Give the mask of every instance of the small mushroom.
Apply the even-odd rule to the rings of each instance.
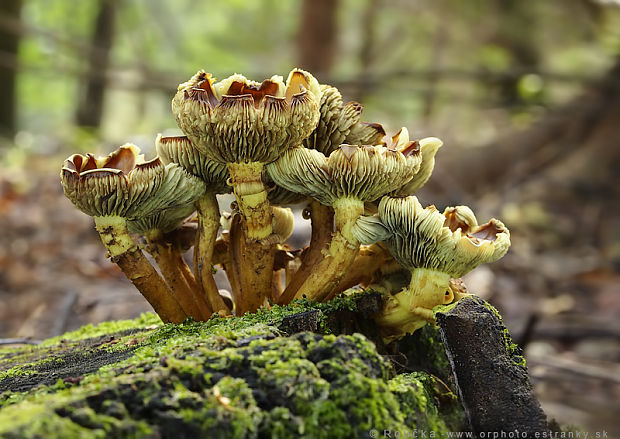
[[[122,146],[108,156],[96,158],[92,154],[83,155],[75,154],[67,159],[61,171],[61,180],[64,193],[75,206],[86,214],[94,217],[96,228],[113,261],[117,264],[153,307],[159,316],[166,322],[182,322],[187,315],[169,290],[164,281],[148,261],[131,237],[127,228],[127,221],[149,216],[176,205],[176,191],[184,191],[190,178],[182,169],[175,165],[165,165],[157,158],[146,163],[137,146],[127,144]]]
[[[342,144],[371,145],[379,144],[385,132],[381,124],[366,124],[359,121],[363,109],[362,105],[356,102],[343,103],[342,96],[337,88],[327,85],[321,85],[321,97],[319,109],[320,115],[318,124],[314,131],[301,144],[308,149],[315,149],[327,156]]]
[[[292,235],[294,228],[294,215],[291,209],[274,206],[272,207],[273,217],[273,233],[269,238],[270,244],[276,248],[276,255],[289,246],[283,246],[284,242]],[[276,301],[282,292],[282,270],[285,266],[277,267],[278,264],[274,264],[271,300]]]
[[[291,191],[305,194],[312,197],[324,205],[328,205],[334,207],[336,231],[331,240],[327,254],[313,269],[294,296],[320,301],[328,297],[355,258],[359,248],[359,242],[351,232],[356,220],[364,213],[364,202],[374,200],[399,187],[412,178],[419,168],[420,163],[419,150],[411,148],[412,143],[407,142],[401,150],[380,145],[370,146],[342,145],[327,158],[318,151],[300,147],[289,149],[278,161],[268,165],[268,173],[277,184]]]
[[[302,146],[311,149],[315,149],[327,156],[343,144],[362,145],[372,145],[379,144],[385,132],[380,124],[367,124],[360,122],[362,106],[355,102],[343,103],[342,97],[337,88],[326,85],[321,85],[320,118],[316,128],[308,138],[303,141]],[[333,230],[333,208],[329,205],[324,205],[312,199],[305,211],[311,221],[312,233],[309,248],[304,252],[301,264],[288,284],[280,300],[282,304],[288,303],[309,275],[313,267],[323,259],[323,250],[329,243]],[[278,195],[282,198],[282,193],[295,193],[276,186],[273,198]],[[296,200],[300,200],[303,195],[299,194]],[[296,199],[289,197],[287,201]]]
[[[367,244],[383,240],[389,251],[401,266],[411,272],[411,280],[408,287],[388,298],[382,313],[376,320],[382,328],[385,338],[390,340],[419,329],[433,319],[433,306],[453,302],[455,289],[450,286],[451,279],[461,277],[481,264],[496,261],[506,253],[510,245],[510,233],[501,221],[494,219],[483,225],[478,225],[472,211],[465,206],[449,208],[442,215],[433,205],[424,209],[414,195],[405,198],[385,197],[379,202],[378,217],[365,217],[358,219],[352,233],[362,242]]]
[[[435,157],[436,153],[443,143],[440,139],[433,137],[425,138],[418,141],[419,146],[421,153],[422,160],[419,172],[407,183],[393,194],[399,196],[404,196],[411,195],[418,191],[430,178],[435,165]]]

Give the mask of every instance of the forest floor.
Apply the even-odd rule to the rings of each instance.
[[[580,425],[591,433],[606,430],[610,437],[620,437],[620,426],[616,416],[620,411],[620,324],[617,317],[620,313],[620,275],[595,248],[566,250],[567,246],[548,246],[540,252],[530,243],[540,239],[540,228],[537,224],[514,225],[507,221],[512,232],[513,248],[505,259],[489,267],[482,267],[471,274],[466,281],[470,291],[490,301],[501,311],[514,339],[524,345],[530,373],[545,411],[560,422]],[[117,268],[107,260],[91,219],[75,209],[63,195],[57,172],[48,165],[60,161],[46,157],[31,157],[27,167],[0,170],[0,339],[27,338],[35,341],[57,335],[85,324],[134,317],[150,308]],[[533,210],[528,219],[536,216]]]

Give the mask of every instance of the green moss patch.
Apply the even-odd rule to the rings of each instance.
[[[0,437],[239,437],[313,437],[367,437],[369,429],[434,429],[439,432],[458,429],[462,418],[444,415],[444,410],[461,413],[458,404],[450,402],[442,407],[434,379],[425,372],[396,375],[391,363],[377,352],[375,345],[361,334],[337,335],[290,331],[290,322],[296,315],[318,311],[317,318],[308,319],[319,331],[328,332],[333,312],[358,312],[356,301],[346,298],[326,305],[318,305],[303,301],[240,318],[214,318],[206,322],[155,326],[149,315],[115,327],[119,332],[101,334],[102,328],[93,327],[69,334],[39,346],[11,352],[12,360],[0,359],[0,431]],[[31,363],[23,362],[29,355],[35,360]]]

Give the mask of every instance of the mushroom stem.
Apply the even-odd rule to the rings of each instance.
[[[228,163],[228,169],[230,173],[230,183],[233,187],[239,210],[243,218],[241,229],[244,239],[240,239],[240,248],[238,252],[239,276],[241,297],[236,302],[236,315],[242,315],[246,312],[254,312],[263,304],[266,297],[271,297],[274,259],[275,253],[273,247],[268,240],[272,233],[272,211],[262,179],[263,164],[259,162]],[[231,243],[236,241],[231,229]]]
[[[352,233],[352,229],[357,219],[364,213],[364,202],[353,198],[340,198],[333,203],[336,230],[331,241],[327,255],[317,264],[312,268],[311,272],[303,284],[299,289],[295,297],[300,298],[304,297],[316,301],[322,301],[327,298],[340,281],[357,256],[359,249],[359,243]]]
[[[212,261],[214,248],[220,224],[220,213],[215,193],[208,192],[196,202],[196,206],[198,214],[198,234],[197,232],[194,253],[194,270],[199,284],[207,299],[211,309],[215,312],[222,312],[230,315],[230,311],[219,294],[217,286],[213,277],[212,266]]]
[[[129,234],[126,223],[126,219],[118,216],[96,216],[95,225],[104,245],[108,250],[112,261],[117,264],[128,278],[146,299],[164,322],[181,323],[187,316],[180,305],[170,291],[165,282],[144,255]]]
[[[308,251],[303,257],[301,265],[292,277],[281,296],[278,298],[278,304],[285,305],[291,302],[299,289],[311,273],[313,267],[317,265],[324,257],[323,252],[329,242],[333,232],[334,212],[333,208],[321,204],[315,200],[311,200],[309,207],[312,229],[311,238]]]
[[[398,293],[389,297],[381,313],[375,320],[382,329],[382,333],[387,340],[397,338],[421,328],[427,323],[434,321],[432,309],[436,306],[452,302],[454,297],[450,284],[450,275],[439,271],[423,268],[415,268],[412,272],[411,280],[408,286]]]
[[[234,214],[231,223],[229,233],[229,242],[228,242],[226,258],[222,261],[222,265],[225,271],[230,284],[235,305],[235,313],[238,314],[239,302],[242,300],[240,266],[239,268],[241,257],[241,242],[243,239],[243,234],[241,226],[241,218],[239,214]]]
[[[259,162],[251,162],[247,163],[229,163],[227,165],[230,175],[230,180],[238,205],[240,211],[245,220],[247,231],[247,238],[256,241],[268,238],[272,232],[272,215],[270,205],[267,197],[267,193],[262,180],[263,164]]]
[[[377,244],[373,244],[369,246],[362,246],[354,262],[351,267],[337,285],[325,299],[330,300],[337,295],[348,289],[360,284],[366,286],[375,281],[381,269],[393,259],[387,250],[383,247]]]
[[[212,311],[205,296],[201,294],[200,289],[192,275],[192,283],[185,272],[189,270],[182,256],[174,246],[163,239],[163,234],[158,229],[153,229],[146,232],[146,237],[148,245],[147,250],[155,260],[165,280],[182,308],[188,316],[192,317],[197,321],[205,321],[210,318]],[[188,269],[184,270],[183,266]]]
[[[240,269],[241,299],[237,304],[237,315],[242,315],[246,312],[256,312],[264,303],[266,298],[271,296],[272,291],[273,269],[275,254],[275,249],[270,245],[246,239],[240,239],[241,249],[239,263]],[[242,228],[245,236],[246,230],[243,223]]]

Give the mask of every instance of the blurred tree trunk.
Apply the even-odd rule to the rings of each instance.
[[[360,25],[361,29],[361,43],[359,52],[360,68],[357,87],[349,94],[356,101],[363,102],[368,91],[371,87],[367,79],[374,61],[376,54],[376,18],[381,5],[381,0],[369,0],[363,13]]]
[[[0,64],[0,135],[10,137],[16,132],[16,82],[17,76],[16,63],[18,55],[19,33],[3,27],[0,30],[0,56],[4,59]],[[0,15],[4,20],[19,23],[21,7],[21,0],[2,0],[0,3]]]
[[[103,113],[104,98],[106,86],[106,72],[109,66],[109,57],[115,31],[117,0],[99,0],[99,6],[94,25],[89,56],[88,55],[89,71],[83,93],[76,112],[76,125],[97,129],[100,125]]]
[[[301,16],[300,30],[298,35],[299,61],[300,67],[306,69],[316,76],[323,77],[329,74],[333,65],[337,40],[337,22],[338,0],[303,0]]]

